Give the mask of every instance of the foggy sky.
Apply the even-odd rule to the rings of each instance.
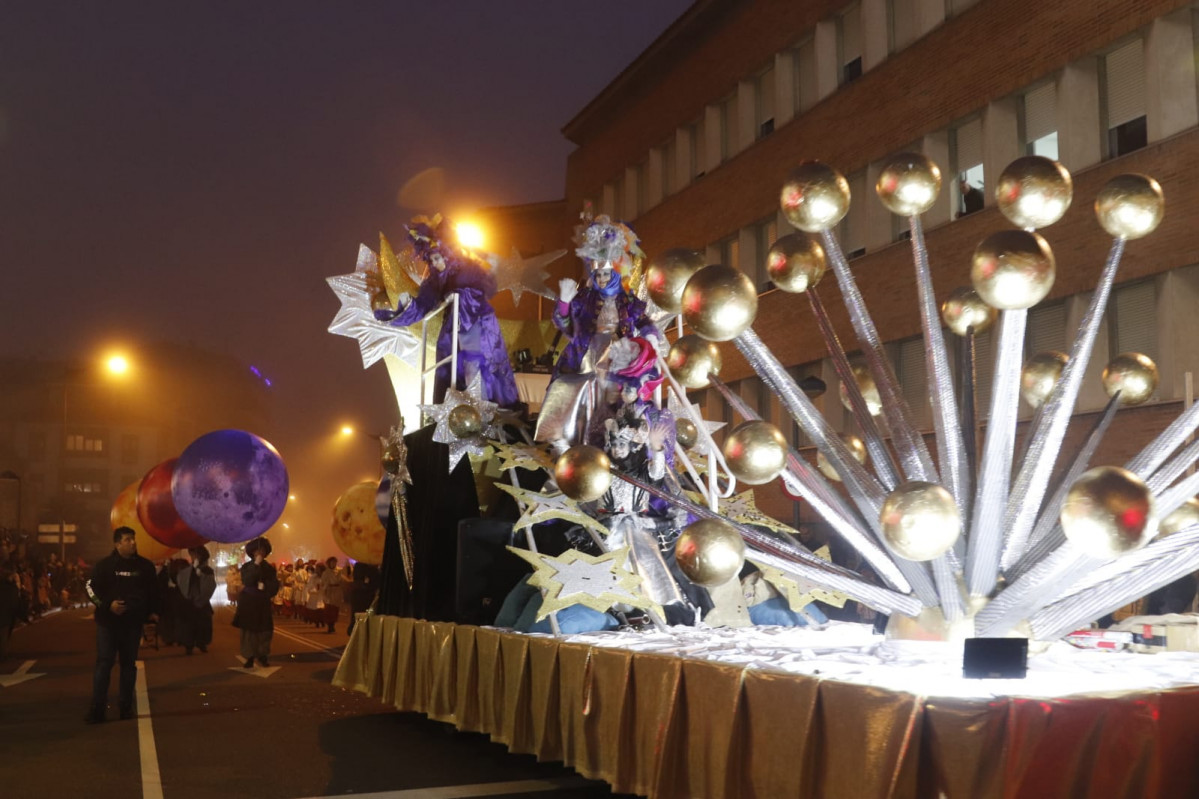
[[[333,554],[327,521],[334,498],[354,481],[377,471],[373,442],[333,442],[331,435],[343,420],[384,431],[395,419],[383,364],[364,373],[355,341],[325,332],[339,305],[323,278],[352,271],[359,241],[375,246],[380,229],[396,239],[408,213],[396,207],[396,192],[406,179],[430,165],[445,168],[450,197],[445,211],[561,198],[568,144],[558,130],[690,5],[688,0],[641,2],[251,2],[64,2],[28,0],[0,7],[0,356],[87,357],[104,346],[160,339],[193,342],[255,365],[274,381],[276,429],[259,432],[279,446],[305,508],[299,535],[321,554]]]

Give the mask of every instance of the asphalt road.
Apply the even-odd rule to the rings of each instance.
[[[371,795],[371,799],[443,799],[484,796],[574,797],[592,799],[614,796],[605,784],[586,780],[559,764],[538,764],[531,756],[515,755],[481,735],[463,733],[415,714],[400,713],[373,699],[330,685],[346,636],[344,619],[335,635],[290,619],[277,622],[270,669],[242,669],[230,608],[219,608],[214,619],[215,639],[208,652],[186,656],[180,647],[141,646],[145,694],[139,701],[139,720],[115,721],[117,669],[113,673],[108,723],[85,726],[95,649],[95,631],[90,609],[60,611],[15,631],[7,658],[0,665],[0,795],[8,799],[39,799],[58,796],[185,799],[298,799],[321,796]]]

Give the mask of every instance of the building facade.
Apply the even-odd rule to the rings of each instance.
[[[577,146],[567,163],[566,210],[573,217],[587,204],[633,225],[650,257],[672,247],[692,247],[751,276],[760,289],[756,332],[798,378],[820,376],[830,388],[817,402],[834,427],[852,433],[852,422],[837,400],[837,383],[805,298],[773,290],[764,270],[769,243],[792,230],[778,211],[779,190],[789,170],[802,160],[820,159],[847,175],[854,201],[837,232],[914,411],[927,432],[932,428],[907,223],[881,206],[872,188],[888,155],[920,150],[941,166],[944,183],[939,203],[923,217],[937,298],[969,283],[970,253],[987,234],[1011,226],[994,207],[993,182],[1009,162],[1028,153],[1059,159],[1075,177],[1075,200],[1065,218],[1043,232],[1057,258],[1057,278],[1051,294],[1030,313],[1025,353],[1068,349],[1111,244],[1091,210],[1095,194],[1109,178],[1127,172],[1146,173],[1161,182],[1167,213],[1158,231],[1128,245],[1078,407],[1079,418],[1098,412],[1106,401],[1098,376],[1112,355],[1135,350],[1153,357],[1162,375],[1157,395],[1143,407],[1123,411],[1095,461],[1119,464],[1176,415],[1187,396],[1188,374],[1199,372],[1199,241],[1189,220],[1199,200],[1199,99],[1195,54],[1199,20],[1195,5],[1174,0],[1075,0],[1053,4],[1024,0],[833,0],[798,3],[782,0],[698,1],[563,128]],[[725,380],[804,448],[802,436],[732,345],[722,345]],[[819,286],[843,342],[855,341],[832,280]],[[809,522],[778,489],[759,491],[759,501],[776,516]],[[992,378],[989,335],[979,338],[979,404],[984,410]],[[700,394],[708,418],[734,420],[714,390]],[[966,214],[961,182],[983,192],[984,209]],[[1076,417],[1070,436],[1080,436],[1087,421]]]

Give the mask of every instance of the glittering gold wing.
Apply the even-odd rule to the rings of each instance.
[[[414,254],[409,249],[403,249],[397,254],[384,234],[380,233],[380,252],[379,265],[384,287],[393,308],[397,307],[398,299],[402,293],[407,293],[411,296],[415,296],[424,277],[423,265],[418,264]]]

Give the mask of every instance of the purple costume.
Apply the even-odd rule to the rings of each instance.
[[[514,406],[519,400],[514,375],[494,311],[488,299],[496,293],[495,279],[487,268],[476,260],[438,241],[442,229],[448,228],[448,222],[443,222],[435,231],[424,224],[411,225],[409,230],[418,254],[431,263],[428,274],[421,284],[417,296],[400,312],[389,320],[392,326],[404,327],[418,322],[452,294],[457,294],[459,302],[459,336],[457,362],[457,389],[463,390],[476,369],[482,376],[483,398],[503,406]],[[445,310],[446,317],[437,340],[436,351],[437,361],[451,354],[453,330],[450,307]],[[434,385],[434,403],[443,401],[450,380],[450,365],[446,363],[437,369]],[[434,254],[441,255],[445,268],[439,271],[431,262]],[[387,312],[376,311],[376,317],[387,322]]]
[[[571,301],[565,313],[561,312],[566,304],[559,302],[553,315],[554,325],[571,338],[555,366],[552,378],[556,379],[562,374],[575,374],[589,372],[592,368],[584,368],[584,361],[591,347],[599,325],[599,318],[606,298],[604,290],[596,287],[593,275],[585,288],[581,289]],[[609,335],[609,339],[640,337],[659,337],[658,330],[647,314],[645,303],[620,287],[620,276],[614,273],[612,277],[616,290],[612,295],[616,313],[616,327]]]

